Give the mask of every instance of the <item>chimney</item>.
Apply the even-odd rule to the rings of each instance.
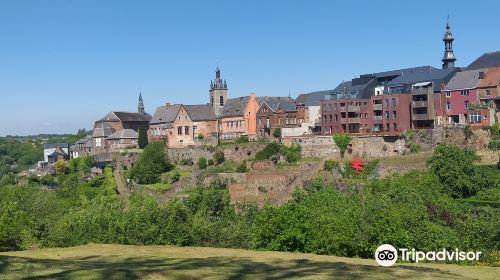
[[[484,79],[485,77],[485,72],[484,71],[480,71],[479,74],[479,79]]]

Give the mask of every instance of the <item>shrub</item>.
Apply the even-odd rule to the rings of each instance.
[[[197,164],[200,169],[206,169],[207,165],[207,161],[206,158],[203,157],[199,158],[199,159]]]
[[[56,175],[57,174],[66,174],[69,170],[67,162],[63,160],[58,160],[55,164]]]
[[[203,140],[204,139],[204,135],[202,134],[198,134],[197,137],[198,140]]]
[[[463,129],[464,134],[466,139],[469,139],[473,134],[473,133],[469,124],[468,124],[464,126]]]
[[[225,161],[225,156],[223,151],[221,150],[219,150],[215,152],[213,156],[215,164],[220,164]]]
[[[246,173],[247,171],[247,165],[246,161],[244,161],[238,165],[236,169],[237,172],[242,173]]]
[[[207,162],[208,166],[213,166],[214,164],[214,160],[213,159],[209,159]]]
[[[270,159],[273,155],[277,155],[279,154],[281,149],[281,145],[277,143],[273,142],[271,143],[270,143],[262,150],[256,153],[255,158],[257,160],[263,160]]]
[[[282,135],[282,133],[281,128],[276,128],[273,132],[273,136],[276,138],[280,138]]]
[[[186,159],[182,159],[180,162],[180,165],[191,166],[194,164],[193,160],[190,158]]]
[[[421,150],[421,146],[420,145],[415,143],[411,143],[409,148],[411,153],[417,153]]]
[[[326,160],[324,164],[324,170],[328,171],[332,171],[338,164],[337,161],[333,160]]]
[[[491,140],[488,144],[488,148],[492,150],[500,150],[500,140]]]
[[[160,142],[154,142],[154,143],[147,145],[131,171],[130,178],[137,180],[138,183],[143,184],[151,184],[159,182],[160,180],[161,173],[171,170],[173,166],[168,160],[166,153],[164,144]]]
[[[341,157],[344,157],[345,152],[347,149],[352,139],[350,135],[346,134],[335,134],[333,137],[335,143],[339,149],[340,151]]]
[[[243,135],[245,136],[240,136],[236,141],[236,143],[248,143],[249,141],[249,140],[248,136]]]

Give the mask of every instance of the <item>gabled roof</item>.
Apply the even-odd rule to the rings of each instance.
[[[471,70],[459,72],[457,72],[445,86],[445,90],[449,90],[470,89],[475,88],[479,86],[479,72],[484,72],[484,70],[482,69],[479,69],[475,70]]]
[[[257,102],[258,100],[259,107],[265,102],[271,109],[274,112],[280,109],[281,109],[286,112],[291,112],[296,111],[296,106],[292,99],[289,97],[281,97],[267,96],[263,96],[261,97],[257,97]]]
[[[92,139],[93,138],[89,135],[88,135],[83,138],[77,141],[76,144],[84,144],[88,142],[88,141]]]
[[[346,81],[341,83],[333,90],[334,94],[337,94],[337,98],[341,99],[346,98],[352,98],[369,99],[372,94],[373,96],[376,79],[368,79],[366,83],[354,85],[353,86],[352,81]]]
[[[433,82],[433,91],[441,91],[441,84],[446,83],[452,78],[453,74],[460,70],[460,68],[437,69],[437,68],[430,67],[427,69],[422,69],[421,71],[417,71],[409,72],[405,74],[401,75],[387,83],[388,87],[395,86],[406,86],[411,85],[422,82]]]
[[[188,114],[192,121],[214,121],[216,120],[216,116],[213,110],[212,106],[211,106],[207,104],[202,104],[204,105],[183,105],[183,106]]]
[[[119,112],[114,111],[110,112],[98,121],[99,122],[115,122],[119,121],[128,122],[148,122],[151,120],[151,116],[147,114],[143,114],[135,112]]]
[[[158,107],[157,108],[150,122],[150,124],[160,124],[172,122],[174,121],[179,111],[182,106],[181,104],[166,104],[166,105]]]
[[[318,91],[301,94],[295,99],[295,103],[299,104],[304,104],[306,107],[311,106],[320,106],[320,101],[325,99],[325,96],[331,94],[335,91],[331,90],[324,90],[322,91]]]
[[[500,67],[494,67],[492,68],[488,68],[486,71],[484,79],[481,79],[479,85],[481,87],[493,87],[499,85],[500,81]]]
[[[500,51],[496,51],[494,52],[486,53],[482,55],[470,64],[465,70],[475,70],[485,68],[496,67],[500,67]]]
[[[58,154],[61,155],[67,155],[67,153],[63,150],[62,149],[60,146],[56,146],[56,147],[55,151],[51,154],[48,156],[53,156]]]
[[[250,99],[248,95],[243,97],[234,98],[226,100],[226,102],[222,111],[222,116],[224,117],[237,116],[242,116],[244,113]]]
[[[114,133],[115,131],[115,129],[109,123],[105,122],[101,122],[97,121],[95,125],[92,137],[94,138],[101,137],[106,137]]]
[[[122,129],[124,130],[120,130],[107,137],[106,139],[110,140],[115,139],[138,139],[138,135],[139,136],[137,132],[131,129]]]

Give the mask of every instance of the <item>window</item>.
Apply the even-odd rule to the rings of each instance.
[[[332,105],[330,104],[328,104],[328,111],[332,111]]]
[[[467,109],[469,108],[469,101],[464,101],[464,108]]]
[[[389,100],[388,99],[384,99],[384,104],[387,108],[389,105]]]
[[[490,89],[485,89],[484,91],[484,95],[487,96],[491,95],[490,94]]]
[[[185,135],[189,135],[189,126],[185,126]]]
[[[392,113],[393,117],[393,119],[396,119],[397,117],[397,112],[396,111],[392,111],[393,115]]]
[[[224,106],[224,97],[222,96],[220,96],[219,100],[220,98],[220,106]]]
[[[389,111],[385,111],[385,118],[388,119],[389,119]]]
[[[364,102],[364,106],[367,106],[367,102]]]
[[[268,116],[266,119],[266,124],[268,128],[270,125],[270,121]]]
[[[336,123],[338,120],[338,116],[339,115],[335,114],[335,119]]]
[[[197,130],[197,126],[193,126],[193,135],[196,135]]]
[[[178,129],[178,135],[182,135],[182,126],[179,126]]]
[[[396,106],[396,98],[392,98],[392,106]]]
[[[484,120],[487,120],[488,118],[487,114],[486,116],[485,114],[483,117]]]
[[[103,140],[101,138],[97,138],[96,137],[95,142],[96,147],[101,147],[102,143],[101,141]]]
[[[365,118],[368,118],[367,113],[365,113]]]
[[[388,123],[386,123],[386,130],[389,131],[390,129],[390,124]]]
[[[397,124],[395,123],[393,123],[393,129],[396,130],[397,130]]]
[[[469,90],[462,90],[461,93],[462,96],[468,96],[469,94]]]
[[[446,92],[446,97],[451,97],[451,92],[449,91]]]
[[[449,112],[451,109],[451,103],[450,102],[446,102],[446,108]]]
[[[481,122],[481,114],[478,112],[474,112],[472,113],[471,113],[470,117],[470,121],[473,123],[477,123]]]
[[[258,121],[258,125],[261,126],[262,125],[262,121],[259,117]]]

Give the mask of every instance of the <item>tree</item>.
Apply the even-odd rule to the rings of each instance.
[[[63,160],[58,160],[57,162],[56,160],[55,166],[56,174],[63,174],[67,173],[69,169],[68,166],[67,162]]]
[[[166,149],[164,144],[160,142],[155,142],[146,146],[142,154],[139,159],[135,164],[131,172],[130,178],[137,180],[140,184],[149,184],[156,183],[160,181],[161,173],[171,170],[173,166],[169,161],[166,154]]]
[[[246,161],[241,162],[238,166],[237,165],[236,171],[240,173],[246,173],[248,169],[247,170],[247,165]]]
[[[221,150],[219,150],[215,152],[213,157],[216,165],[220,164],[225,161],[225,155],[223,151]]]
[[[276,138],[281,138],[282,134],[281,128],[276,128],[273,132],[273,136]]]
[[[480,158],[474,151],[466,149],[461,149],[454,146],[441,144],[437,146],[432,157],[427,161],[427,165],[432,173],[438,177],[443,186],[445,192],[456,198],[465,198],[476,194],[479,190],[493,186],[495,183],[489,174],[475,164]]]
[[[335,134],[333,137],[333,139],[338,148],[339,148],[342,159],[352,139],[350,135],[346,134]]]
[[[147,130],[146,127],[142,126],[139,129],[138,143],[139,147],[139,148],[144,149],[148,144]]]
[[[199,159],[197,164],[200,169],[205,169],[207,166],[207,162],[206,158],[203,157],[199,158]]]

